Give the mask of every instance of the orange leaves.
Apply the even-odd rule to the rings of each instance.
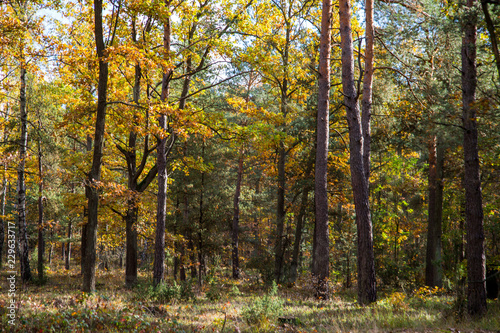
[[[161,69],[164,73],[168,69],[174,69],[172,64],[168,59],[172,56],[155,52],[151,49],[146,48],[143,44],[137,43],[129,43],[131,42],[113,46],[107,47],[106,57],[106,61],[119,64],[123,61],[128,65],[140,64],[141,68],[146,68],[149,70],[154,70]]]

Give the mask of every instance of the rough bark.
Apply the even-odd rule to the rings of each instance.
[[[104,59],[105,46],[103,37],[102,4],[102,0],[94,0],[94,10],[95,24],[94,29],[97,55],[99,58],[99,74],[97,92],[98,99],[97,104],[96,121],[94,139],[94,146],[92,164],[85,186],[85,191],[88,202],[88,218],[86,226],[86,241],[84,262],[83,283],[83,292],[91,292],[95,291],[95,281],[96,249],[98,218],[99,196],[99,185],[101,174],[106,112],[108,72],[108,64]]]
[[[315,176],[315,237],[314,258],[312,268],[312,272],[314,279],[316,297],[325,300],[329,298],[328,277],[329,279],[329,238],[328,215],[328,202],[327,183],[328,161],[329,125],[329,103],[330,81],[331,25],[332,7],[331,0],[323,0],[320,45],[318,102],[317,119],[317,144],[316,153]]]
[[[240,277],[239,256],[238,252],[239,230],[239,217],[240,209],[239,205],[240,199],[242,178],[243,174],[243,151],[238,160],[237,175],[236,184],[236,188],[233,200],[233,212],[232,235],[232,275],[233,279],[239,279]]]
[[[365,64],[363,82],[362,105],[362,116],[361,116],[363,139],[363,157],[364,169],[367,186],[369,186],[370,166],[371,138],[371,128],[370,124],[372,105],[372,90],[374,66],[374,32],[373,19],[374,13],[373,4],[373,0],[365,0],[365,20],[366,24],[365,29],[365,37],[366,41],[365,52]]]
[[[478,136],[476,112],[476,107],[474,106],[477,81],[476,56],[477,14],[474,8],[474,0],[467,0],[467,16],[464,20],[464,26],[461,55],[462,59],[462,90],[463,112],[462,116],[463,126],[463,144],[465,169],[464,178],[465,197],[466,235],[467,242],[466,246],[468,286],[467,284],[468,313],[472,316],[480,317],[486,313],[487,309],[486,296],[484,234],[482,199],[480,176],[480,164],[478,154]]]
[[[26,69],[22,66],[20,78],[21,83],[20,88],[20,108],[21,134],[19,144],[19,158],[17,188],[17,217],[18,233],[19,255],[21,270],[21,277],[24,282],[32,280],[32,276],[30,268],[29,257],[29,247],[27,231],[26,212],[26,196],[25,173],[25,167],[28,138],[27,126],[28,120],[28,115],[26,105]]]
[[[347,0],[341,0],[339,6],[340,27],[342,55],[342,82],[344,98],[344,102],[349,130],[349,137],[351,182],[354,199],[356,218],[358,242],[358,302],[363,305],[376,301],[376,287],[374,259],[372,225],[370,212],[368,184],[365,171],[363,155],[363,137],[359,107],[357,101],[357,96],[354,78],[354,65],[352,32],[350,20],[351,16],[350,9],[350,2]]]
[[[164,136],[158,138],[157,153],[158,183],[157,208],[154,263],[153,280],[154,287],[162,282],[164,278],[165,242],[166,203],[167,201],[167,179],[168,181],[166,156],[167,148],[167,114],[161,113],[158,120],[159,126],[164,132]],[[165,69],[163,74],[161,99],[164,103],[168,102],[171,71],[170,69]],[[164,52],[168,55],[170,51],[171,39],[171,31],[170,18],[167,18],[164,25]],[[165,0],[166,6],[169,7],[171,1]]]
[[[442,160],[442,156],[438,156],[438,141],[436,136],[432,136],[429,142],[429,166],[428,185],[429,189],[428,210],[428,221],[427,242],[426,261],[425,282],[427,286],[436,287],[442,287],[441,237],[442,233],[441,223],[442,199],[442,183],[441,178]]]

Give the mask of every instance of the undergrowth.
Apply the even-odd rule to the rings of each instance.
[[[443,290],[421,288],[410,292],[392,291],[382,294],[377,302],[362,308],[355,302],[355,290],[337,290],[328,301],[319,302],[311,297],[312,293],[307,279],[300,280],[293,287],[267,286],[259,283],[259,279],[246,275],[238,281],[230,279],[228,273],[222,271],[206,280],[201,286],[194,281],[181,283],[169,281],[153,289],[149,276],[141,275],[139,284],[133,289],[125,289],[123,281],[124,272],[120,270],[99,272],[96,293],[88,294],[80,291],[81,278],[76,268],[71,271],[47,269],[47,279],[44,284],[35,283],[18,286],[15,299],[16,311],[15,325],[9,325],[8,309],[9,303],[6,274],[0,275],[0,330],[4,332],[320,332],[430,332],[438,331],[485,332],[496,332],[500,326],[500,305],[498,300],[488,302],[488,314],[478,322],[470,320],[457,310],[455,296]]]

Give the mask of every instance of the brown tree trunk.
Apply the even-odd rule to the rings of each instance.
[[[461,52],[462,62],[462,87],[463,113],[462,118],[464,131],[463,144],[465,171],[464,175],[466,228],[466,248],[468,285],[467,290],[468,312],[471,316],[480,317],[486,313],[487,309],[486,296],[484,234],[482,199],[480,176],[480,164],[478,154],[478,136],[475,100],[475,94],[477,82],[476,57],[477,13],[473,10],[475,0],[467,0],[467,6],[469,10],[468,16],[464,22],[464,33]]]
[[[353,192],[355,208],[358,239],[358,302],[363,305],[376,301],[376,286],[374,261],[372,225],[369,203],[369,192],[367,179],[365,171],[363,153],[363,146],[364,136],[362,130],[360,112],[357,100],[357,96],[354,79],[354,65],[352,32],[350,20],[351,16],[350,9],[350,2],[347,0],[341,0],[339,5],[341,42],[342,54],[342,82],[347,119],[349,128],[351,181]]]
[[[317,121],[317,140],[315,174],[315,235],[314,257],[312,268],[312,272],[314,279],[316,297],[325,300],[329,298],[328,277],[329,279],[329,238],[328,215],[328,201],[327,184],[328,162],[329,124],[329,103],[330,81],[331,27],[332,6],[331,0],[323,0],[320,45],[318,102]]]
[[[81,263],[80,261],[81,269],[81,273],[82,277],[84,275],[85,267],[85,259],[86,257],[85,252],[87,245],[87,224],[83,224],[81,228],[81,244],[80,248],[81,256]],[[92,150],[93,144],[92,146],[93,142],[91,135],[87,135],[86,149],[88,153]],[[83,206],[83,220],[88,219],[88,210],[87,206]]]
[[[97,55],[99,58],[99,75],[97,93],[98,97],[94,141],[94,145],[92,165],[85,187],[86,196],[88,200],[88,221],[86,225],[86,244],[84,261],[83,288],[83,292],[91,292],[95,291],[95,281],[96,249],[98,220],[99,192],[98,183],[100,180],[104,138],[106,112],[107,94],[108,70],[108,64],[104,59],[105,44],[103,39],[102,0],[94,0],[94,7],[95,25],[94,29]]]
[[[369,186],[370,166],[371,140],[371,128],[370,124],[372,105],[372,89],[374,65],[374,34],[373,17],[374,15],[373,0],[365,0],[365,19],[366,23],[365,32],[366,45],[365,48],[365,64],[363,82],[362,105],[362,116],[361,116],[363,139],[363,159],[364,169],[367,186]]]
[[[239,224],[239,215],[240,211],[239,204],[241,191],[241,187],[243,172],[243,152],[241,152],[238,162],[236,188],[233,201],[233,212],[232,235],[232,275],[233,279],[239,279],[240,277],[239,256],[238,252]]]
[[[19,158],[17,192],[17,212],[18,232],[19,254],[21,270],[21,277],[23,282],[32,280],[32,276],[30,268],[29,257],[29,247],[27,231],[26,212],[26,197],[25,174],[25,164],[28,139],[27,127],[28,115],[26,105],[26,70],[22,66],[20,78],[21,83],[20,94],[20,108],[21,130],[21,135],[19,143]]]
[[[127,211],[125,216],[126,230],[126,243],[125,266],[125,283],[127,287],[131,287],[137,283],[138,254],[137,233],[138,208],[137,187],[137,180],[136,141],[137,134],[133,130],[129,133],[128,148],[129,149],[121,151],[126,155],[128,174],[128,187],[132,193],[132,197],[127,200]],[[135,76],[133,92],[133,99],[135,104],[139,105],[141,76],[141,68],[139,64],[135,64]],[[133,38],[135,43],[136,36],[134,31]],[[146,139],[146,146],[148,141]],[[134,121],[137,123],[135,118]]]
[[[278,150],[278,160],[277,167],[278,173],[277,186],[278,184],[277,193],[276,229],[275,234],[275,277],[276,283],[280,283],[283,271],[284,261],[284,236],[283,234],[286,215],[285,208],[286,174],[286,160],[288,152],[287,151],[282,140],[280,140]],[[280,111],[284,119],[286,119],[288,112],[288,79],[289,57],[290,38],[291,28],[287,22],[286,27],[285,45],[283,51],[281,51],[283,64],[283,79],[280,87],[281,91]]]
[[[126,238],[125,279],[126,286],[129,287],[134,286],[137,282],[138,255],[137,236],[137,227],[138,209],[138,205],[135,197],[127,201],[128,208],[126,216]]]
[[[127,287],[131,287],[137,283],[138,274],[137,273],[138,263],[137,224],[139,212],[138,206],[139,202],[139,193],[143,192],[155,178],[158,169],[156,165],[151,168],[140,183],[139,178],[145,169],[147,161],[152,150],[149,149],[149,136],[145,135],[143,153],[139,165],[137,159],[137,134],[134,130],[130,130],[127,148],[117,144],[117,147],[125,157],[127,165],[128,187],[131,193],[131,197],[127,200],[127,210],[124,216],[126,227],[126,259],[125,282]],[[135,75],[133,91],[133,101],[138,107],[140,104],[140,89],[142,73],[140,65],[136,63],[135,68]],[[138,119],[140,115],[134,114],[134,126],[139,126]],[[133,30],[132,39],[136,42],[135,30]],[[150,114],[146,111],[146,120]]]
[[[167,203],[167,179],[168,181],[166,156],[167,150],[167,137],[166,133],[168,124],[166,114],[162,113],[159,117],[159,127],[164,131],[165,137],[158,138],[157,155],[158,180],[157,209],[154,262],[153,281],[154,287],[163,282],[164,277],[165,243],[166,201]],[[163,103],[168,103],[169,91],[169,86],[171,75],[171,70],[165,69],[163,74],[161,99]],[[170,54],[171,34],[170,18],[167,18],[164,24],[164,49],[166,55]],[[165,3],[168,9],[170,6],[170,0],[166,0]]]

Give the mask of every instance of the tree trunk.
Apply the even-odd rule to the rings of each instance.
[[[467,0],[468,16],[464,22],[464,35],[462,41],[462,86],[463,114],[462,118],[464,131],[463,144],[465,171],[464,176],[466,225],[467,241],[466,246],[468,285],[467,289],[468,307],[468,312],[471,316],[480,317],[486,313],[487,309],[486,296],[484,234],[482,199],[480,176],[480,164],[478,154],[478,136],[475,100],[475,94],[477,82],[476,55],[477,14],[474,9],[474,0]]]
[[[138,207],[135,196],[127,201],[128,208],[126,216],[126,239],[125,280],[126,286],[130,287],[134,286],[137,282],[138,255],[137,236],[137,227],[138,211]]]
[[[239,204],[241,191],[241,187],[243,171],[243,156],[244,152],[242,151],[238,160],[238,162],[236,188],[233,201],[233,207],[234,215],[233,213],[232,234],[232,275],[233,279],[239,279],[240,277],[239,256],[238,252],[239,222],[239,215],[240,211]]]
[[[80,245],[81,261],[80,263],[81,267],[81,273],[82,277],[84,275],[85,267],[85,259],[86,257],[85,252],[87,245],[87,224],[83,224],[81,228],[81,247]],[[92,149],[92,143],[93,143],[92,139],[90,135],[87,135],[86,149],[89,153]],[[84,205],[83,210],[83,220],[88,219],[88,207]]]
[[[72,228],[72,221],[70,220],[68,224],[68,229],[67,233],[68,241],[66,245],[67,247],[66,253],[67,252],[65,263],[65,269],[68,270],[70,269],[71,253],[71,246]]]
[[[177,276],[179,272],[180,260],[180,247],[179,243],[180,243],[178,239],[177,238],[174,242],[174,258],[173,277],[176,282],[177,280]],[[173,230],[173,234],[177,236],[178,225],[182,224],[181,223],[181,219],[180,204],[179,192],[177,195],[175,212],[175,216]]]
[[[32,276],[30,268],[29,257],[29,247],[27,231],[26,214],[26,197],[25,174],[25,164],[28,139],[27,127],[28,117],[26,106],[26,70],[22,66],[20,78],[21,82],[20,95],[20,108],[21,130],[21,135],[19,143],[19,158],[17,192],[17,212],[19,252],[21,271],[21,277],[23,282],[32,280]]]
[[[203,218],[204,193],[205,185],[205,172],[201,171],[201,176],[200,197],[199,204],[199,218],[198,241],[198,253],[199,271],[198,269],[199,275],[198,280],[200,287],[202,284],[202,280],[203,276],[202,275],[206,273],[205,257],[204,253],[203,238],[204,219]],[[202,142],[202,158],[205,159],[205,144],[206,143]]]
[[[49,256],[48,260],[50,265],[51,263],[52,265],[53,249],[53,243],[51,242],[50,243]],[[53,231],[51,231],[51,239],[53,235]]]
[[[259,210],[255,210],[254,215],[254,222],[252,226],[253,232],[254,245],[254,249],[252,255],[256,257],[260,257],[261,253],[261,242],[259,234],[259,221],[260,217]],[[260,194],[260,175],[257,179],[255,186],[255,195],[252,200],[254,205],[259,205],[261,201],[257,198]]]
[[[285,174],[286,156],[286,149],[284,148],[284,144],[281,140],[280,145],[278,152],[278,179],[277,202],[277,220],[276,224],[275,247],[275,279],[278,284],[280,282],[283,268],[284,254],[283,242],[283,238],[285,215],[285,194],[286,178]]]
[[[100,190],[98,184],[100,182],[105,126],[107,95],[108,69],[108,64],[104,59],[105,44],[103,38],[102,5],[102,0],[94,0],[94,7],[95,25],[94,29],[97,55],[99,58],[99,75],[97,93],[98,97],[94,141],[94,145],[92,165],[85,187],[86,196],[88,200],[88,221],[86,225],[86,244],[84,261],[83,288],[83,292],[91,292],[95,291],[95,281],[96,250],[98,217],[99,195]]]
[[[141,161],[138,167],[137,162],[137,134],[134,130],[130,130],[127,148],[117,144],[117,147],[125,157],[127,165],[128,187],[131,193],[131,197],[127,200],[127,210],[124,217],[126,226],[126,263],[125,282],[127,287],[131,287],[137,283],[138,276],[137,272],[138,264],[137,224],[139,212],[138,206],[139,202],[139,193],[143,192],[155,178],[157,171],[157,166],[152,167],[142,181],[139,183],[139,177],[145,169],[146,163],[151,152],[149,148],[149,138],[146,134],[144,141],[144,148]],[[142,73],[140,65],[136,63],[135,68],[135,75],[133,91],[133,100],[136,105],[140,106],[140,89]],[[134,118],[134,125],[139,127],[139,115],[135,113]],[[135,43],[136,42],[135,29],[132,36]],[[148,112],[146,112],[146,118],[148,118]]]
[[[44,280],[44,253],[45,249],[44,238],[44,224],[43,193],[42,154],[41,147],[41,140],[39,137],[38,142],[38,162],[39,184],[38,209],[38,272],[38,278],[40,282]],[[39,131],[41,130],[40,121],[39,119]]]
[[[313,261],[312,272],[314,279],[316,297],[325,300],[329,298],[328,277],[329,279],[329,238],[328,215],[328,199],[327,184],[328,162],[329,124],[329,103],[330,81],[331,27],[331,19],[332,13],[331,0],[323,0],[321,27],[320,47],[318,100],[317,123],[317,140],[315,174],[315,236],[314,259]]]
[[[373,0],[365,0],[365,19],[366,23],[365,30],[366,47],[365,48],[365,64],[363,82],[362,107],[362,116],[361,120],[362,124],[363,142],[363,160],[365,176],[368,188],[369,187],[370,165],[371,141],[371,128],[370,124],[372,105],[372,89],[374,65],[374,34],[373,17],[374,15]]]
[[[359,107],[357,101],[357,96],[354,79],[354,65],[352,32],[350,20],[351,16],[350,9],[350,2],[347,0],[341,0],[339,6],[342,56],[342,82],[344,97],[344,101],[349,129],[349,134],[351,181],[353,192],[355,208],[358,239],[358,301],[362,306],[376,301],[376,286],[374,262],[373,241],[372,226],[369,203],[369,192],[367,179],[365,171],[363,152],[363,137]]]
[[[180,281],[186,281],[186,265],[187,261],[186,256],[186,239],[189,243],[190,238],[189,235],[190,232],[186,229],[190,227],[189,225],[189,200],[187,192],[187,187],[183,194],[183,208],[182,220],[183,225],[181,229],[185,237],[183,241],[179,243],[180,247]],[[187,177],[185,177],[184,183],[187,184]],[[185,150],[185,156],[187,155]]]
[[[442,283],[441,240],[441,236],[442,232],[441,227],[441,217],[439,212],[442,207],[442,194],[440,197],[439,192],[442,193],[442,189],[438,159],[437,144],[438,146],[437,138],[436,136],[432,136],[429,143],[429,174],[428,178],[429,188],[428,211],[428,224],[427,241],[426,264],[426,273],[425,282],[427,286],[434,287],[434,286],[441,287]],[[439,202],[441,196],[441,206]]]
[[[303,189],[302,194],[302,199],[300,208],[299,213],[296,220],[296,226],[294,243],[291,262],[290,269],[290,274],[289,283],[295,283],[297,279],[298,275],[298,266],[300,253],[300,249],[302,242],[302,236],[307,206],[310,188],[307,184]]]
[[[163,138],[159,136],[157,150],[158,183],[156,228],[155,241],[154,268],[153,275],[153,283],[155,287],[162,282],[164,278],[165,242],[166,203],[167,201],[167,179],[168,181],[166,154],[167,152],[167,117],[165,113],[161,113],[158,120],[159,126],[164,133]],[[164,69],[161,97],[162,102],[168,103],[169,93],[169,86],[171,75],[171,69]],[[164,50],[166,55],[170,53],[171,33],[170,18],[167,18],[164,25]],[[170,0],[166,0],[165,3],[168,9],[170,6]]]

